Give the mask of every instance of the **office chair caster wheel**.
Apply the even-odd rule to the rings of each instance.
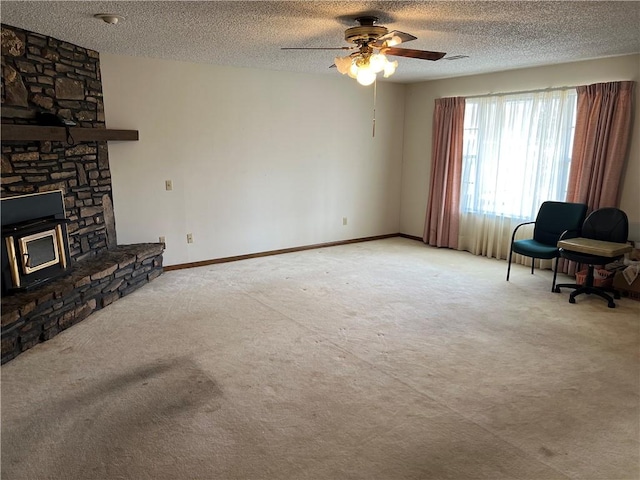
[[[571,297],[569,299],[569,303],[574,304],[575,304],[576,300],[575,302],[575,298]]]
[[[561,293],[561,292],[560,288],[556,286],[554,290],[555,293]]]
[[[608,302],[608,308],[615,308],[615,306],[616,306],[614,302]]]

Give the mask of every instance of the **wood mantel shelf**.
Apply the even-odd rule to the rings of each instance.
[[[1,124],[1,137],[2,141],[66,141],[67,136],[65,127],[25,125]],[[139,141],[139,132],[136,130],[125,130],[98,128],[91,128],[71,127],[70,131],[75,143],[86,141],[107,141],[111,140],[122,141]]]

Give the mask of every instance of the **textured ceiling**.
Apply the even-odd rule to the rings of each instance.
[[[355,25],[352,18],[364,13],[375,13],[383,26],[413,34],[419,39],[406,44],[406,48],[447,52],[447,56],[468,55],[466,59],[431,61],[395,57],[399,62],[398,70],[390,80],[404,83],[640,52],[640,2],[559,1],[555,2],[529,1],[433,1],[407,2],[391,1],[369,2],[327,1],[211,1],[207,2],[133,1],[14,1],[2,0],[1,17],[3,23],[48,35],[104,53],[172,59],[203,63],[330,75],[339,75],[335,69],[329,69],[337,52],[327,51],[283,51],[279,47],[345,47],[344,30]],[[113,26],[92,17],[95,13],[116,13],[124,16],[125,20]]]

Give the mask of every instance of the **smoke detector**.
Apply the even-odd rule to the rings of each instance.
[[[124,18],[123,16],[116,14],[102,13],[100,14],[95,14],[94,17],[102,20],[106,23],[111,24],[116,24],[120,21],[125,19]]]

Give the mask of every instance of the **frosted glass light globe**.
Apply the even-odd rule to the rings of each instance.
[[[347,73],[352,64],[352,60],[351,57],[347,56],[345,57],[337,57],[333,60],[336,66],[339,73],[343,74],[343,75]]]
[[[387,62],[384,68],[384,77],[387,78],[391,76],[395,71],[398,65],[398,61],[394,61],[392,62]]]
[[[371,69],[376,73],[383,71],[387,62],[386,56],[380,53],[371,55],[369,63]]]
[[[359,68],[357,76],[357,82],[364,86],[371,85],[376,79],[376,73],[369,68]]]
[[[391,38],[386,41],[386,45],[389,47],[392,47],[401,43],[402,43],[402,39],[399,37],[395,35],[394,34]]]
[[[347,71],[348,76],[355,79],[356,77],[357,79],[358,70],[359,70],[355,62],[353,62],[349,68],[348,73]]]

